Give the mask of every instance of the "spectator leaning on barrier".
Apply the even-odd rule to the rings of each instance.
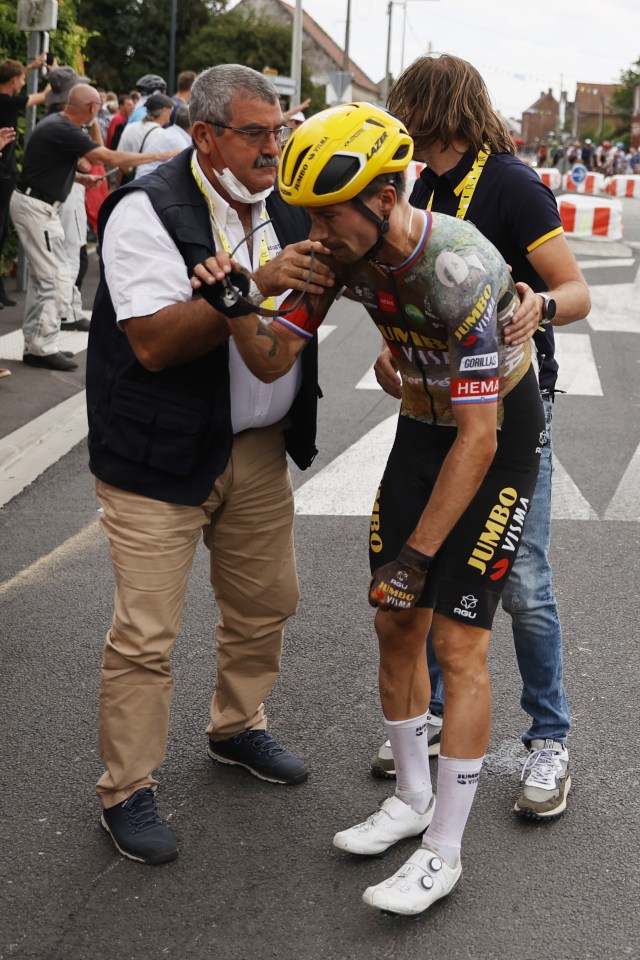
[[[63,98],[67,105],[62,111],[48,115],[36,125],[26,147],[22,171],[10,203],[10,213],[28,262],[28,283],[23,324],[24,344],[23,362],[29,366],[67,371],[75,369],[78,363],[59,350],[60,307],[72,300],[71,286],[74,282],[64,248],[64,235],[58,208],[68,198],[74,179],[89,187],[97,181],[92,175],[77,173],[77,160],[83,156],[93,163],[105,163],[116,166],[137,165],[145,159],[142,155],[110,150],[103,146],[96,115],[101,102],[99,93],[69,67],[60,67],[50,75],[51,91],[48,96]],[[154,159],[168,159],[174,152],[154,155]],[[85,132],[84,127],[90,128],[91,136]]]

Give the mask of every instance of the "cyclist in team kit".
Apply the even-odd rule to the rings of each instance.
[[[544,416],[529,342],[507,345],[504,334],[520,303],[509,270],[495,248],[468,222],[410,207],[404,195],[404,172],[412,157],[413,143],[403,125],[384,111],[364,102],[324,110],[295,131],[285,148],[279,169],[279,188],[286,202],[305,208],[311,218],[310,245],[329,263],[337,281],[321,295],[290,293],[271,322],[255,318],[234,265],[224,251],[196,267],[194,285],[210,299],[223,288],[236,299],[228,325],[246,364],[265,381],[282,375],[324,319],[341,286],[364,305],[395,358],[402,380],[402,401],[396,436],[373,508],[369,544],[372,577],[369,592],[380,649],[380,695],[386,730],[392,746],[397,775],[396,790],[369,819],[335,835],[334,846],[354,854],[377,855],[402,838],[424,834],[420,847],[392,877],[366,889],[362,899],[371,906],[401,914],[418,914],[452,890],[461,876],[460,847],[489,739],[491,703],[487,658],[493,615],[517,552],[521,531],[535,485],[544,433]],[[436,805],[431,784],[426,728],[430,694],[424,640],[430,627],[446,690]],[[256,273],[249,297],[258,302],[260,278]]]

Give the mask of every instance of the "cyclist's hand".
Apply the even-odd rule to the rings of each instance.
[[[265,296],[278,295],[288,290],[303,291],[311,275],[311,281],[307,289],[308,295],[321,295],[326,288],[334,285],[335,275],[328,265],[319,259],[319,255],[329,256],[331,251],[319,242],[306,240],[287,246],[274,258],[259,268],[254,275],[254,279]],[[313,259],[311,255],[312,248],[314,253]]]
[[[374,371],[378,384],[387,394],[397,399],[402,399],[402,381],[398,373],[398,366],[391,352],[388,347],[384,347],[378,357],[374,365]]]
[[[369,590],[369,602],[371,606],[394,612],[412,610],[420,597],[424,588],[427,574],[432,558],[405,544],[399,552],[396,560],[386,564],[375,571],[371,580]]]

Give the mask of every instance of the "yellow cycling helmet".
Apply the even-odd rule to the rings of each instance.
[[[402,123],[384,110],[365,102],[356,102],[336,106],[314,115],[295,131],[285,146],[278,170],[279,190],[285,200],[292,205],[316,207],[352,200],[380,174],[401,172],[408,166],[413,154],[413,142]]]

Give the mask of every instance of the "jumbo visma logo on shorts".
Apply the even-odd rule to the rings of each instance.
[[[380,533],[379,498],[382,489],[378,488],[372,512],[370,524],[370,548],[373,553],[378,553],[382,550],[383,542]]]
[[[519,496],[515,488],[507,487],[501,490],[498,496],[498,502],[491,510],[483,531],[478,539],[467,564],[479,570],[482,575],[487,573],[488,565],[493,559],[497,551],[506,552],[514,556],[519,544],[530,500]],[[502,557],[497,559],[490,569],[489,576],[491,580],[501,579],[508,571],[510,564],[510,557]]]

